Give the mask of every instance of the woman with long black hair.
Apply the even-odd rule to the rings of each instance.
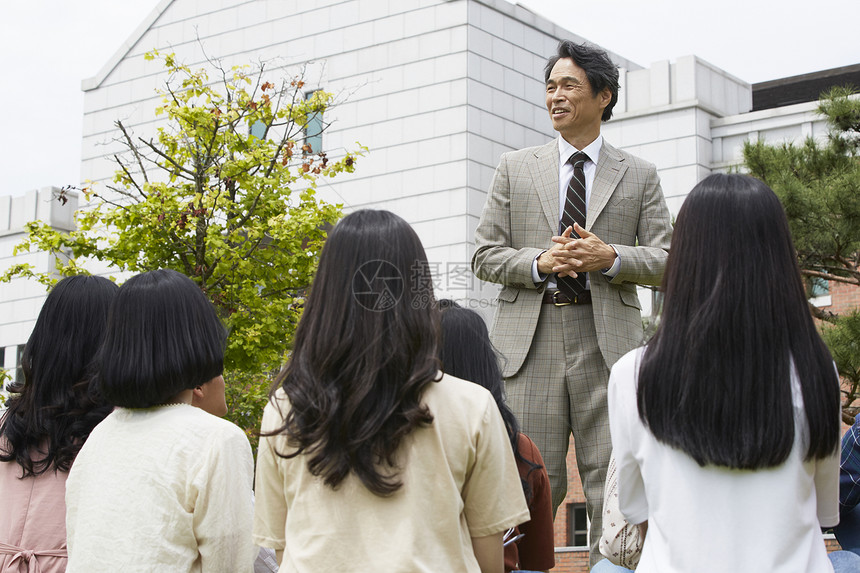
[[[264,414],[257,462],[254,542],[282,553],[281,571],[427,571],[502,572],[502,538],[505,530],[527,520],[529,515],[501,416],[490,393],[475,384],[441,374],[437,354],[439,327],[426,255],[416,233],[403,219],[387,211],[362,210],[349,215],[337,224],[326,241],[287,365],[279,375]]]
[[[530,514],[530,519],[512,530],[509,538],[505,543],[505,571],[523,570],[532,571],[546,571],[554,567],[554,538],[551,490],[547,473],[539,450],[529,437],[520,431],[518,419],[505,402],[504,385],[498,354],[491,341],[486,324],[479,314],[470,309],[461,307],[451,299],[439,300],[442,338],[440,353],[443,371],[453,376],[476,383],[490,391],[502,417],[516,462]]]
[[[686,198],[678,216],[664,280],[665,300],[661,325],[647,346],[627,354],[613,366],[608,389],[613,448],[617,460],[620,509],[631,523],[648,523],[638,572],[807,572],[831,570],[820,528],[835,525],[838,519],[837,493],[840,393],[834,364],[813,323],[808,307],[785,214],[776,195],[767,185],[749,176],[714,174],[701,181]]]
[[[66,571],[65,485],[73,461],[94,427],[110,413],[112,407],[90,389],[88,368],[102,341],[110,305],[119,288],[106,278],[91,276],[72,276],[59,281],[47,296],[22,356],[23,383],[9,384],[12,395],[0,421],[0,571],[32,570],[52,573]]]

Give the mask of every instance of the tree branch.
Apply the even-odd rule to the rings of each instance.
[[[146,195],[139,185],[136,182],[133,177],[119,157],[116,154],[113,156],[116,163],[117,163],[128,178],[132,185],[138,192],[142,197],[146,198]],[[122,194],[130,197],[132,195],[125,191],[121,191]]]
[[[856,286],[860,286],[860,279],[856,278],[843,277],[829,273],[805,269],[801,269],[801,274],[807,276],[819,278],[829,281],[851,284]],[[852,272],[847,270],[846,270],[846,272]]]
[[[187,175],[187,179],[194,181],[195,179],[195,172],[185,167],[178,163],[172,158],[162,151],[151,141],[147,141],[139,138],[141,142],[145,144],[150,149],[159,156],[175,167],[178,171]]]
[[[104,195],[100,194],[94,194],[94,197],[98,198],[103,202],[108,204],[114,207],[122,209],[126,211],[129,210],[128,206],[114,201],[105,197]],[[123,195],[127,195],[127,192],[125,191],[110,185],[106,185],[106,189],[107,188],[119,194]]]
[[[137,148],[133,143],[126,129],[121,120],[116,120],[115,125],[121,130],[127,146],[132,152],[137,162],[143,176],[145,183],[149,183],[146,171],[141,160],[141,156]],[[140,191],[140,186],[135,185]]]
[[[830,323],[835,323],[838,316],[831,312],[818,307],[808,301],[808,306],[811,313],[814,317],[822,321]]]
[[[243,226],[250,218],[254,214],[257,205],[263,193],[262,189],[254,198],[252,203],[244,214],[240,216],[240,218],[232,224],[230,225],[229,230],[231,232]]]

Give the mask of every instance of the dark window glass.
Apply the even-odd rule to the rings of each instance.
[[[24,351],[25,345],[18,345],[16,350],[16,354],[15,371],[14,379],[16,383],[23,383],[24,379],[23,371],[22,366],[22,358]]]
[[[588,521],[586,507],[586,503],[569,503],[567,506],[567,521],[568,525],[567,546],[584,547],[588,545],[587,537],[588,529]]]

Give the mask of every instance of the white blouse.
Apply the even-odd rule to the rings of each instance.
[[[838,489],[839,451],[824,460],[804,461],[806,423],[798,381],[792,372],[796,435],[794,449],[782,465],[764,470],[735,470],[713,466],[701,467],[686,453],[657,441],[639,418],[636,395],[640,348],[625,355],[612,367],[608,396],[612,442],[618,466],[619,502],[621,511],[632,524],[648,520],[648,529],[637,573],[742,572],[800,573],[832,571],[820,529],[838,523]]]

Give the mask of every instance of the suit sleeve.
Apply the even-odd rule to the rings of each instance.
[[[532,262],[544,249],[531,247],[513,248],[511,202],[513,192],[509,172],[510,166],[507,155],[503,154],[494,175],[493,179],[475,236],[476,250],[472,258],[472,269],[476,276],[485,281],[518,288],[536,288],[532,275]]]
[[[615,283],[632,283],[659,286],[663,276],[672,234],[671,218],[666,205],[656,168],[649,163],[646,167],[634,169],[634,174],[643,173],[643,189],[636,234],[637,242],[636,246],[613,244],[620,258],[621,266],[617,275],[609,281]]]

